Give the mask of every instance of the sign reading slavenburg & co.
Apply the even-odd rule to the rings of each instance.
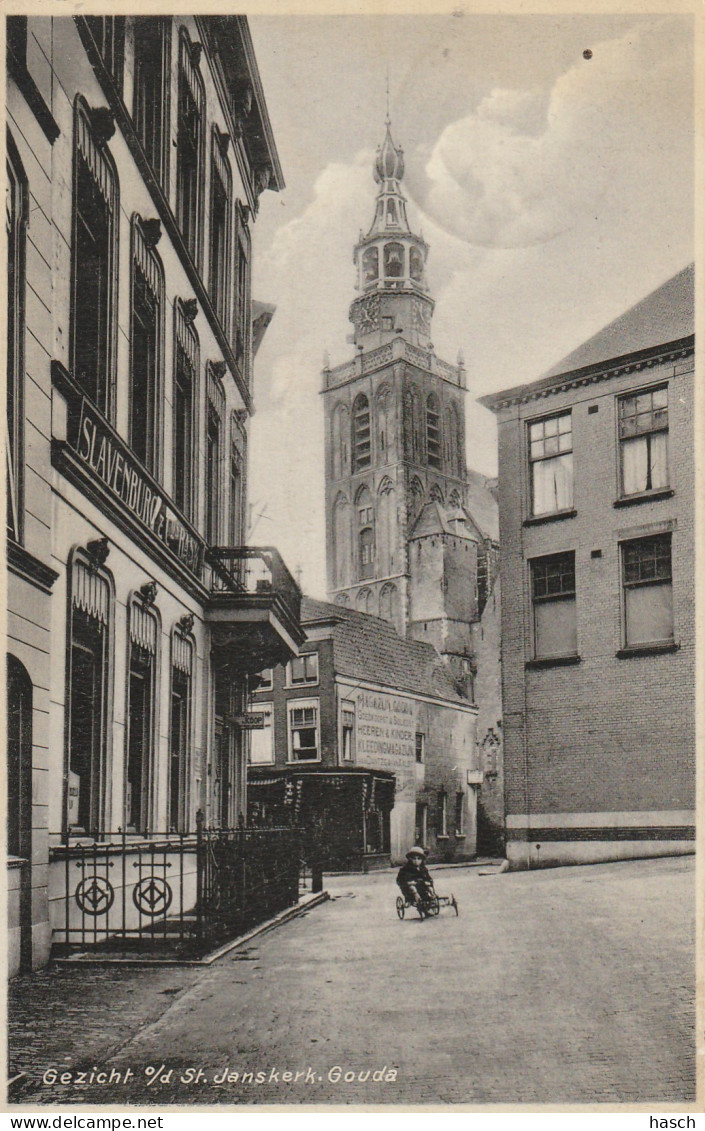
[[[55,363],[53,373],[55,383],[67,401],[68,413],[67,444],[74,454],[73,469],[82,479],[87,477],[100,483],[116,506],[134,522],[157,538],[193,576],[200,577],[204,545],[195,532],[173,506],[168,497],[132,454],[129,448],[96,408],[79,391],[63,369]]]

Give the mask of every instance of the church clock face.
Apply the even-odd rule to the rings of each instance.
[[[414,298],[412,308],[412,321],[413,329],[420,334],[427,337],[430,335],[431,323],[431,313],[428,304],[416,298]]]
[[[379,298],[376,296],[367,296],[357,305],[356,312],[355,323],[359,331],[364,334],[369,333],[379,328]]]

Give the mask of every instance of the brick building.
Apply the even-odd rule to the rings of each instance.
[[[403,640],[388,623],[377,617],[304,597],[301,620],[308,637],[299,657],[266,673],[251,700],[251,710],[264,716],[264,729],[251,731],[248,801],[251,821],[262,824],[300,824],[318,837],[315,847],[329,868],[367,868],[401,860],[413,841],[426,845],[432,860],[462,860],[476,855],[478,770],[475,731],[477,709],[458,693],[446,665],[431,644]]]
[[[536,382],[481,398],[498,417],[502,615],[504,761],[508,857],[514,866],[532,866],[691,852],[694,834],[694,442],[693,427],[694,359],[693,269],[688,267],[585,343]]]
[[[252,359],[272,309],[250,304],[251,230],[262,191],[284,186],[246,18],[242,17],[14,17],[7,22],[8,318],[8,615],[10,972],[44,962],[57,927],[73,930],[76,914],[100,936],[119,907],[129,908],[135,930],[154,921],[159,891],[164,909],[177,894],[165,879],[166,855],[178,846],[180,868],[200,809],[208,826],[235,826],[246,817],[245,749],[233,717],[246,702],[248,674],[295,654],[302,637],[298,617],[301,592],[274,550],[244,547],[248,422],[252,406]],[[158,835],[164,846],[164,867],[136,888],[133,866]],[[85,844],[105,858],[105,874],[85,870]],[[118,848],[131,859],[121,873]],[[121,895],[119,875],[133,877]]]

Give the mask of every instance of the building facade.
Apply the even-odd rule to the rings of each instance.
[[[252,359],[272,309],[259,304],[253,340],[250,231],[262,191],[284,185],[245,17],[120,17],[9,18],[7,91],[9,207],[8,366],[9,757],[11,885],[12,970],[44,962],[59,915],[69,914],[68,862],[83,846],[128,837],[131,852],[152,837],[189,836],[200,809],[207,825],[233,826],[246,820],[245,748],[235,719],[246,703],[249,674],[294,655],[303,637],[299,623],[300,592],[275,550],[245,547],[248,418],[252,407]],[[75,891],[75,902],[99,927],[116,897],[114,881]]]
[[[459,694],[445,664],[431,645],[401,639],[392,626],[377,617],[304,597],[301,618],[308,637],[299,657],[262,675],[262,682],[251,698],[251,711],[262,716],[263,728],[250,734],[249,803],[251,821],[263,824],[300,823],[315,835],[313,848],[327,869],[368,868],[402,860],[412,843],[423,843],[434,860],[464,860],[476,855],[478,771],[475,722],[478,710]]]
[[[525,867],[688,852],[694,850],[695,666],[694,637],[694,398],[693,269],[687,268],[595,336],[538,381],[481,399],[498,417],[501,555],[504,761],[508,858],[513,865]]]
[[[330,601],[387,619],[402,635],[432,643],[449,662],[456,679],[468,683],[472,675],[472,622],[479,619],[497,563],[496,504],[483,478],[467,470],[465,452],[466,373],[461,358],[455,367],[437,357],[430,337],[434,304],[426,280],[427,244],[409,227],[402,184],[404,169],[403,151],[394,145],[388,121],[384,142],[377,152],[373,175],[379,187],[372,224],[354,249],[358,293],[349,310],[357,356],[350,362],[322,372],[325,415],[327,589]]]

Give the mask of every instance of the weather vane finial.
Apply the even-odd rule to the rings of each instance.
[[[387,65],[386,82],[386,124],[389,125],[390,123],[390,99],[389,76],[389,68]]]

